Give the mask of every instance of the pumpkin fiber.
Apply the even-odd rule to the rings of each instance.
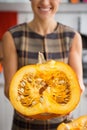
[[[84,116],[81,116],[76,119],[75,119],[69,123],[62,123],[58,126],[57,130],[87,130],[87,115],[82,115]]]
[[[48,119],[67,114],[74,110],[78,104],[80,100],[80,96],[81,92],[79,84],[77,77],[75,73],[70,66],[62,62],[54,61],[55,60],[51,60],[44,63],[39,64],[29,65],[23,67],[16,72],[12,79],[10,86],[9,94],[9,98],[13,106],[17,111],[23,115],[34,118],[35,119],[41,119],[43,120]]]

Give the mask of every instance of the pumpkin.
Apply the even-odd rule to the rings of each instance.
[[[53,60],[51,60],[44,63],[37,64],[31,65],[27,65],[19,69],[15,74],[12,79],[10,86],[9,94],[9,98],[13,106],[17,111],[23,115],[34,118],[35,119],[48,119],[67,114],[74,110],[75,108],[78,104],[80,99],[80,95],[81,93],[79,83],[77,77],[75,73],[70,66],[62,62],[60,62]]]
[[[78,117],[78,118],[73,120],[72,122],[68,123],[62,123],[58,126],[57,130],[87,130],[87,115],[85,115]]]

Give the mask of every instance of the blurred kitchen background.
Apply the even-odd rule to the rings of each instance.
[[[79,31],[82,37],[83,43],[83,60],[82,58],[83,66],[83,74],[85,86],[87,86],[87,4],[87,0],[62,0],[59,9],[58,13],[57,13],[55,18],[56,20],[72,27]],[[1,39],[5,31],[11,26],[13,26],[20,23],[26,22],[31,20],[33,16],[31,8],[29,2],[29,0],[0,0],[0,45],[1,43]],[[4,93],[4,79],[3,75],[2,58],[3,60],[1,45],[0,47],[0,130],[11,130],[12,117],[13,113],[13,109],[8,100],[5,98]],[[87,87],[81,98],[81,100],[79,104],[76,109],[73,112],[75,118],[80,116],[81,115],[87,115]]]

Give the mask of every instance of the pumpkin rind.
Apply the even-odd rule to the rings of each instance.
[[[67,114],[73,110],[75,109],[75,108],[78,104],[80,99],[80,95],[81,93],[79,85],[76,74],[75,73],[71,68],[70,66],[62,62],[52,60],[42,64],[28,65],[23,67],[19,70],[16,73],[13,77],[10,85],[9,96],[11,102],[14,108],[20,113],[26,116],[30,116],[34,118],[48,119],[51,118],[58,116]]]
[[[75,118],[72,122],[68,123],[61,123],[57,128],[57,130],[87,130],[87,115],[83,115],[85,116],[81,116],[76,119]]]

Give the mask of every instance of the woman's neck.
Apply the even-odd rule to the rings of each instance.
[[[49,21],[51,20],[47,21],[42,22],[44,21],[40,22],[42,21],[40,21],[34,20],[29,23],[29,27],[35,32],[41,35],[45,35],[53,32],[57,26],[57,22],[55,20]]]

